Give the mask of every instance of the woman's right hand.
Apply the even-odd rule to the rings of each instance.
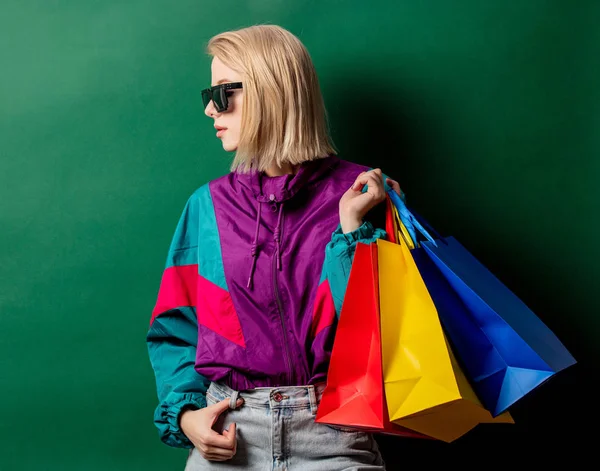
[[[236,424],[232,423],[229,430],[224,430],[222,435],[212,429],[221,414],[229,409],[230,399],[225,400],[198,410],[187,410],[183,412],[180,418],[180,425],[183,432],[199,451],[204,458],[211,461],[225,461],[230,459],[235,455],[237,442],[236,435]],[[240,407],[243,403],[243,399],[238,399],[235,407]]]

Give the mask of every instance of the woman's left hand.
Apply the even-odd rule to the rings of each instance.
[[[339,209],[340,221],[343,233],[351,232],[357,229],[362,225],[364,216],[374,207],[384,201],[386,196],[383,180],[383,175],[381,169],[377,168],[367,172],[363,172],[358,176],[350,189],[340,198]],[[399,183],[389,178],[385,181],[401,196]],[[365,192],[362,191],[365,185],[369,186]]]

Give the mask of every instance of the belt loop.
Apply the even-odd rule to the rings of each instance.
[[[235,390],[233,390],[232,393],[230,400],[229,407],[231,409],[236,409],[236,404],[238,399],[239,391]]]
[[[315,389],[313,385],[309,385],[308,388],[310,405],[311,413],[312,415],[316,415],[318,406],[316,398]]]

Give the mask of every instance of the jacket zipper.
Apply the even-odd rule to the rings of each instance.
[[[287,339],[286,326],[284,318],[283,309],[278,287],[277,274],[277,259],[276,254],[274,251],[273,260],[273,284],[278,310],[283,337],[283,340],[285,352],[285,358],[287,370],[287,384],[290,385],[292,384],[291,379],[292,374],[291,365],[291,361],[288,343]],[[282,231],[282,228],[279,229]]]

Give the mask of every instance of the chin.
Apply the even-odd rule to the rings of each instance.
[[[225,142],[223,142],[223,149],[228,152],[232,152],[237,150],[237,144],[233,144]]]

